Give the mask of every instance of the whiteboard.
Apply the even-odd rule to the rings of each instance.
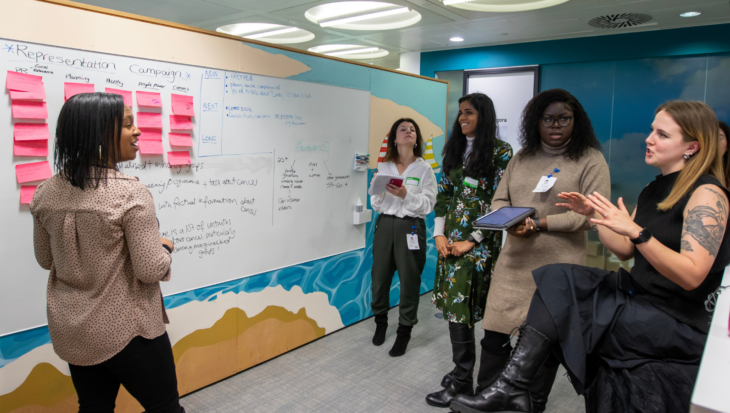
[[[64,101],[64,82],[89,83],[98,91],[110,88],[161,93],[163,108],[138,108],[135,93],[133,111],[162,113],[164,155],[138,155],[136,160],[120,164],[123,172],[137,177],[152,191],[163,235],[175,240],[171,281],[161,285],[165,296],[365,247],[365,226],[354,226],[352,211],[358,197],[366,200],[367,173],[353,171],[353,154],[368,152],[370,92],[313,83],[69,49],[0,39],[0,80],[4,86],[8,70],[43,76],[51,134],[49,160],[53,159],[53,137],[57,118]],[[0,284],[0,335],[46,324],[45,297],[48,272],[39,267],[34,256],[32,238],[32,218],[27,205],[20,205],[20,185],[16,181],[14,165],[45,160],[37,157],[17,157],[13,155],[13,123],[9,93],[5,90],[6,99],[0,104],[0,131],[5,142],[0,150],[1,183],[0,212],[3,230],[0,258],[4,264]],[[169,146],[171,93],[193,96],[192,165],[169,167],[166,151],[188,149]]]
[[[482,69],[471,71],[465,71],[467,94],[479,92],[488,95],[493,101],[497,117],[499,138],[511,145],[515,154],[521,147],[519,140],[519,130],[522,112],[527,104],[536,93],[536,81],[539,75],[535,67],[523,70],[519,68],[506,68]]]

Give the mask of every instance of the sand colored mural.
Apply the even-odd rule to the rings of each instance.
[[[370,121],[369,138],[370,168],[373,169],[377,167],[377,154],[379,153],[384,138],[389,131],[393,123],[400,118],[411,118],[417,122],[423,136],[424,145],[428,141],[429,137],[439,137],[444,134],[443,129],[411,107],[400,105],[389,99],[380,98],[371,95],[370,102]]]

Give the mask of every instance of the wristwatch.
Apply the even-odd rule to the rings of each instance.
[[[533,220],[535,223],[536,227],[536,231],[542,231],[540,224],[540,218],[534,218]]]
[[[633,239],[630,239],[631,242],[636,245],[641,244],[648,241],[652,238],[652,234],[651,233],[647,228],[643,228],[638,237]]]
[[[477,245],[478,245],[481,243],[475,239],[472,235],[473,234],[469,234],[467,238],[467,241],[471,242]]]

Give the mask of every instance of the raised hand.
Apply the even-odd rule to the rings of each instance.
[[[607,227],[616,233],[633,239],[638,237],[643,228],[634,222],[626,208],[621,197],[618,200],[618,207],[614,205],[607,199],[595,191],[594,194],[588,196],[592,208],[604,218],[600,219],[590,218],[591,223]]]
[[[558,194],[558,197],[567,201],[567,203],[557,203],[556,206],[563,207],[567,208],[576,213],[589,217],[593,216],[594,210],[589,199],[579,193],[575,192],[565,193],[567,192],[562,192]]]

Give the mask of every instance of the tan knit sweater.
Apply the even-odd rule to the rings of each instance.
[[[505,206],[533,207],[536,211],[535,217],[547,220],[549,231],[536,232],[529,240],[508,235],[504,246],[495,267],[486,305],[482,327],[486,329],[507,334],[524,322],[536,287],[531,272],[544,265],[556,263],[569,263],[585,265],[588,222],[585,217],[554,205],[562,200],[556,196],[561,192],[579,192],[585,195],[596,191],[610,199],[610,179],[608,167],[602,154],[597,149],[590,149],[577,161],[562,155],[563,150],[544,147],[534,155],[522,157],[522,150],[511,160],[497,189],[492,204],[493,210]],[[543,193],[532,193],[541,177],[552,173],[558,179],[551,189]],[[561,172],[554,172],[556,168]]]

